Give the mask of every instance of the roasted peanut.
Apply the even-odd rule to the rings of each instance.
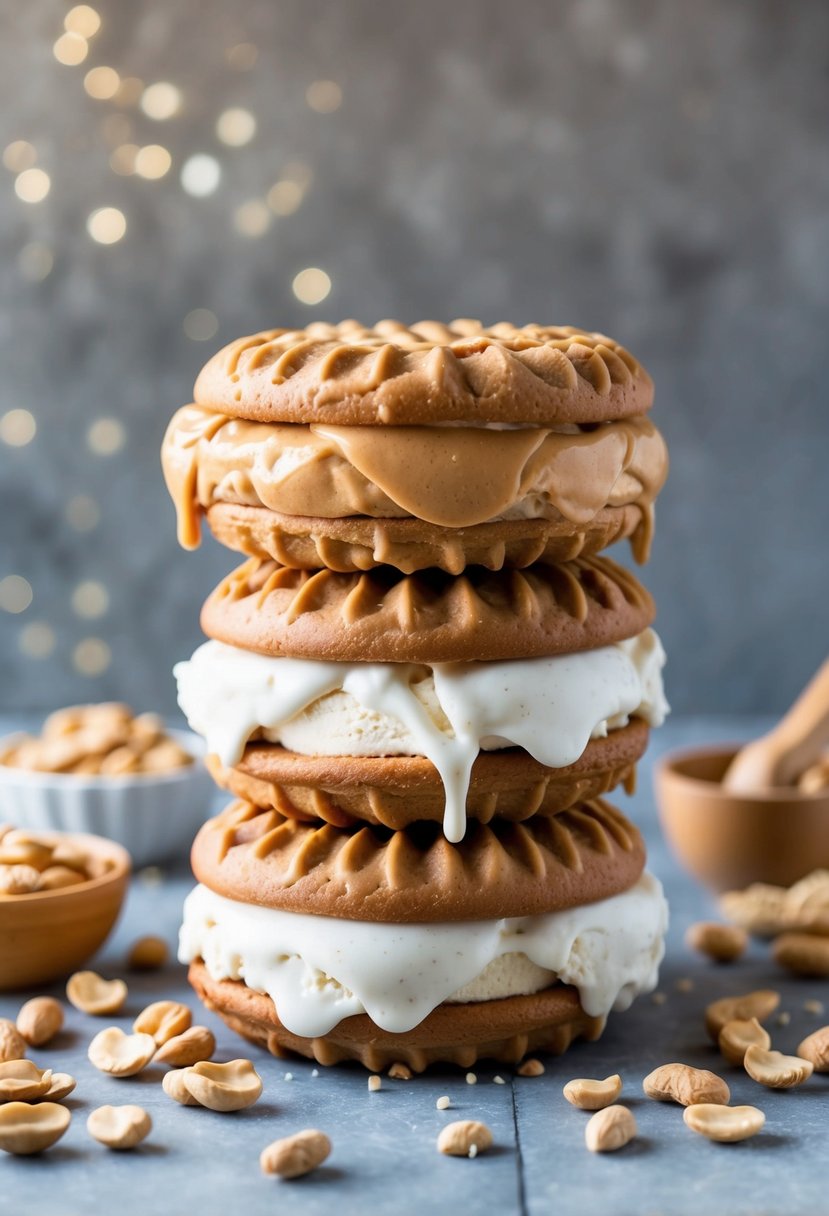
[[[412,1077],[412,1073],[408,1066],[401,1062],[395,1062],[390,1067],[388,1071],[388,1076],[393,1079],[410,1080]]]
[[[56,1102],[61,1101],[75,1090],[77,1082],[75,1078],[68,1074],[53,1071],[49,1088],[44,1096],[45,1100]]]
[[[184,1106],[200,1106],[200,1102],[191,1094],[183,1081],[188,1068],[179,1068],[171,1071],[163,1076],[162,1087],[165,1093],[175,1101]]]
[[[786,888],[756,882],[744,890],[727,892],[720,897],[719,905],[723,915],[751,934],[762,937],[769,937],[781,931],[785,926],[785,910]]]
[[[756,1107],[746,1105],[733,1107],[719,1104],[706,1104],[689,1105],[683,1112],[684,1122],[691,1130],[713,1141],[728,1143],[744,1140],[758,1133],[765,1124],[765,1114]]]
[[[772,948],[773,957],[777,963],[796,974],[809,976],[824,977],[829,976],[829,936],[825,937],[803,932],[787,932],[778,936],[774,941]]]
[[[211,1058],[215,1049],[215,1037],[206,1026],[192,1026],[182,1033],[167,1040],[159,1049],[154,1058],[154,1063],[162,1063],[178,1068],[183,1068]]]
[[[492,1132],[486,1124],[472,1120],[463,1120],[448,1124],[442,1129],[437,1141],[437,1148],[442,1154],[473,1158],[489,1149],[493,1142]]]
[[[331,1142],[325,1134],[315,1129],[309,1129],[275,1141],[263,1150],[260,1156],[260,1165],[263,1173],[277,1175],[286,1179],[303,1176],[319,1166],[331,1153]]]
[[[520,1065],[517,1070],[518,1075],[524,1077],[536,1077],[544,1074],[545,1068],[542,1062],[536,1058],[529,1058]]]
[[[59,1032],[63,1026],[64,1016],[63,1009],[58,1001],[50,997],[36,997],[24,1003],[17,1016],[17,1029],[28,1044],[35,1046],[42,1046],[50,1042]]]
[[[727,1104],[731,1098],[729,1088],[724,1080],[712,1072],[695,1068],[681,1063],[671,1063],[659,1067],[651,1072],[644,1080],[643,1087],[646,1096],[661,1101],[673,1101],[684,1106],[703,1103]]]
[[[43,1070],[28,1059],[17,1059],[0,1064],[0,1104],[15,1101],[33,1101],[46,1096],[52,1082],[52,1069]]]
[[[87,1120],[87,1130],[94,1139],[114,1150],[127,1150],[134,1147],[145,1139],[152,1129],[152,1121],[148,1113],[141,1107],[134,1105],[112,1106],[107,1105],[92,1111]]]
[[[119,1027],[109,1027],[99,1032],[89,1044],[88,1056],[92,1064],[101,1071],[116,1077],[126,1077],[136,1075],[150,1062],[156,1051],[156,1044],[151,1035],[141,1033],[126,1035]]]
[[[161,969],[167,962],[169,955],[168,945],[161,937],[149,935],[136,940],[130,949],[127,959],[127,964],[130,970],[137,971],[149,971]]]
[[[801,1042],[797,1049],[797,1055],[811,1063],[815,1072],[822,1073],[829,1072],[829,1026],[824,1026],[811,1034]]]
[[[721,1031],[718,1040],[719,1049],[726,1060],[733,1065],[742,1065],[747,1048],[753,1044],[768,1049],[771,1045],[771,1037],[755,1018],[750,1019],[736,1019],[726,1024]]]
[[[781,1089],[795,1087],[805,1082],[813,1073],[813,1063],[798,1056],[787,1056],[780,1052],[768,1050],[754,1044],[747,1049],[744,1059],[745,1070],[754,1080],[770,1088]]]
[[[758,990],[746,994],[722,998],[709,1004],[706,1010],[705,1021],[707,1031],[712,1040],[717,1044],[720,1031],[727,1022],[755,1018],[762,1023],[773,1013],[780,1003],[780,994],[773,990]]]
[[[71,1118],[69,1110],[55,1103],[45,1102],[35,1106],[15,1100],[0,1108],[0,1150],[15,1155],[29,1155],[46,1150],[59,1140],[68,1128]]]
[[[67,983],[66,989],[67,997],[72,1005],[82,1012],[96,1016],[104,1016],[118,1012],[125,1003],[128,993],[127,985],[123,980],[117,979],[107,981],[92,971],[81,971],[72,975]]]
[[[192,1022],[192,1012],[186,1005],[176,1002],[167,1000],[155,1002],[144,1009],[134,1021],[133,1028],[136,1033],[151,1034],[157,1045],[161,1046],[171,1039],[181,1034],[189,1028]]]
[[[582,1110],[594,1111],[604,1109],[617,1101],[622,1089],[622,1079],[617,1073],[602,1080],[598,1080],[582,1078],[571,1080],[563,1087],[563,1095],[568,1102]]]
[[[685,939],[688,946],[717,962],[726,963],[736,961],[744,954],[748,944],[748,937],[746,931],[734,925],[728,925],[711,922],[697,922],[688,929]]]
[[[26,1042],[14,1023],[7,1019],[0,1019],[0,1063],[24,1058],[26,1054]]]
[[[592,1115],[585,1127],[585,1142],[588,1149],[592,1152],[602,1153],[615,1151],[625,1146],[635,1137],[637,1130],[635,1118],[629,1108],[619,1105],[612,1105],[598,1111]]]
[[[183,1084],[200,1105],[219,1112],[228,1112],[245,1108],[256,1102],[262,1093],[262,1081],[249,1060],[237,1059],[224,1064],[202,1061],[184,1070]]]

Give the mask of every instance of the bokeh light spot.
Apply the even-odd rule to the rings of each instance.
[[[0,419],[0,440],[10,446],[17,447],[27,446],[35,437],[38,428],[32,412],[22,408],[15,408],[4,414]]]
[[[137,77],[122,78],[117,92],[114,98],[116,104],[123,107],[127,107],[137,105],[142,97],[145,88],[143,80]]]
[[[272,211],[279,216],[286,216],[294,213],[302,203],[305,191],[301,185],[295,181],[289,180],[279,180],[269,190],[267,196],[267,202]]]
[[[122,424],[116,418],[98,418],[90,427],[87,433],[87,442],[91,451],[97,455],[108,456],[115,454],[124,446],[126,439],[126,433]]]
[[[15,192],[21,201],[32,204],[40,202],[49,194],[51,183],[49,175],[43,170],[39,168],[30,168],[19,173],[15,180]]]
[[[53,46],[53,55],[58,62],[65,66],[76,66],[80,64],[87,58],[89,47],[86,38],[75,32],[66,32],[57,39]]]
[[[93,530],[100,521],[100,509],[96,501],[89,495],[80,494],[72,497],[68,502],[65,509],[66,518],[71,527],[76,531],[83,533]]]
[[[172,165],[172,158],[169,151],[163,146],[155,144],[145,146],[139,149],[135,156],[134,167],[135,173],[148,180],[157,180],[166,175]]]
[[[119,73],[114,69],[108,66],[99,66],[87,71],[84,80],[84,88],[88,95],[97,100],[109,100],[117,94],[121,83]]]
[[[109,645],[102,639],[95,637],[89,637],[79,642],[74,648],[72,654],[72,664],[80,674],[90,677],[95,677],[104,673],[111,664],[112,654]]]
[[[339,109],[342,103],[342,89],[336,82],[329,80],[319,80],[310,84],[306,92],[306,101],[310,108],[318,113],[325,114],[334,112]]]
[[[0,609],[12,614],[18,614],[23,612],[31,605],[33,598],[33,592],[30,583],[23,576],[12,574],[0,579]]]
[[[225,54],[229,66],[238,71],[249,71],[255,66],[258,56],[258,48],[251,42],[242,42],[227,48]]]
[[[131,143],[124,143],[115,148],[111,154],[109,160],[110,168],[117,174],[121,176],[130,176],[136,172],[136,162],[138,155],[141,150],[138,145]]]
[[[30,168],[36,163],[37,155],[35,147],[26,140],[16,140],[7,145],[3,153],[3,165],[12,172],[19,173],[26,169]]]
[[[35,659],[44,659],[50,656],[55,649],[56,641],[54,630],[44,622],[30,622],[21,631],[18,642],[20,650],[25,656]]]
[[[90,38],[99,31],[101,24],[101,19],[97,11],[89,5],[82,4],[73,7],[66,15],[64,19],[64,27],[66,31],[75,33],[85,38]]]
[[[141,109],[149,117],[157,121],[164,121],[174,116],[180,110],[182,99],[181,92],[178,87],[169,82],[163,81],[150,85],[143,91],[140,102]]]
[[[46,279],[53,269],[54,263],[54,257],[50,248],[41,242],[32,242],[23,246],[18,255],[17,262],[20,275],[26,282],[39,283]]]
[[[91,213],[87,221],[87,230],[90,236],[95,242],[105,245],[113,244],[122,239],[126,231],[127,225],[125,216],[119,209],[112,207],[103,207]]]
[[[101,617],[109,610],[109,594],[105,586],[99,582],[92,580],[88,580],[78,584],[72,592],[71,601],[72,608],[77,616],[87,619],[93,619]]]
[[[183,321],[183,328],[187,337],[194,341],[208,341],[217,333],[219,326],[218,318],[212,311],[206,308],[196,308],[187,313]]]
[[[265,202],[259,199],[251,199],[239,206],[234,213],[234,226],[239,233],[248,237],[259,237],[267,231],[271,221],[271,213]]]
[[[191,156],[184,164],[181,171],[181,183],[184,190],[193,197],[204,197],[214,192],[218,186],[221,176],[221,168],[218,161],[214,157],[201,153]]]
[[[304,269],[295,276],[292,286],[293,292],[298,300],[307,305],[316,305],[326,299],[330,292],[332,284],[329,276],[324,270],[312,267]]]
[[[248,110],[241,108],[230,108],[222,113],[219,117],[216,124],[216,133],[219,140],[229,146],[239,147],[249,143],[255,134],[257,125],[255,116]]]

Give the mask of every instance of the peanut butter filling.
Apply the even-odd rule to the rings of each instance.
[[[217,502],[262,507],[288,515],[333,518],[364,516],[376,518],[414,517],[446,528],[461,528],[503,519],[563,517],[577,527],[586,525],[604,507],[638,505],[643,519],[633,544],[638,557],[646,557],[652,526],[652,506],[667,474],[667,451],[661,435],[645,416],[584,428],[482,428],[467,426],[388,427],[268,424],[235,419],[192,404],[178,411],[167,430],[162,450],[163,472],[177,511],[179,541],[186,549],[198,546],[200,513]]]

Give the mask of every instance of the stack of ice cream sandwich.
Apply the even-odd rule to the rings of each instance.
[[[197,380],[194,403],[174,415],[162,457],[185,547],[197,546],[202,517],[218,540],[248,557],[207,599],[201,618],[208,641],[176,669],[181,707],[207,742],[212,774],[236,800],[199,832],[191,857],[198,885],[186,901],[180,951],[196,990],[235,1030],[279,1054],[296,1051],[325,1064],[356,1058],[374,1070],[399,1062],[419,1071],[432,1062],[519,1061],[527,1051],[563,1051],[575,1037],[597,1038],[609,1013],[655,985],[668,915],[659,882],[645,871],[644,844],[634,824],[602,797],[620,782],[630,787],[649,732],[666,713],[652,600],[632,574],[599,553],[610,543],[628,537],[640,562],[648,556],[655,499],[668,469],[665,445],[647,416],[653,395],[649,375],[625,349],[603,336],[567,327],[383,322],[370,329],[353,322],[262,333],[233,342],[209,361]]]

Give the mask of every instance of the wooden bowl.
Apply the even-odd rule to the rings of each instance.
[[[66,838],[106,868],[106,872],[85,882],[57,890],[20,895],[0,895],[0,991],[8,991],[43,984],[77,970],[105,941],[117,920],[129,882],[131,863],[128,852],[116,843],[93,835],[73,834]]]
[[[731,793],[723,788],[721,781],[738,748],[734,746],[726,748],[703,748],[669,754],[658,763],[655,776],[656,793],[662,829],[678,861],[698,880],[715,891],[739,889],[758,881],[787,887],[816,869],[829,867],[829,791],[809,795],[782,788],[748,796]]]

